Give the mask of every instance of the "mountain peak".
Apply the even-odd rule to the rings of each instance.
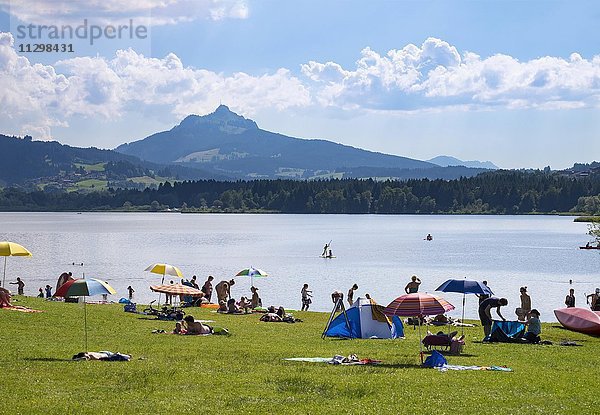
[[[222,104],[213,112],[204,116],[194,115],[189,115],[177,126],[174,129],[192,130],[204,127],[215,127],[224,132],[231,134],[240,134],[248,130],[258,129],[257,124],[252,120],[246,118],[231,111],[228,106]]]
[[[495,170],[499,168],[496,165],[490,161],[480,161],[476,160],[464,161],[456,158],[452,156],[442,155],[443,156],[438,156],[428,160],[427,161],[431,163],[436,164],[442,167],[455,166],[463,166],[471,168],[481,168]]]
[[[213,113],[213,114],[217,115],[226,114],[232,113],[230,114],[239,115],[234,113],[229,109],[229,107],[221,103]]]

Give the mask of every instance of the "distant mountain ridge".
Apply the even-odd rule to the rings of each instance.
[[[168,166],[141,160],[134,156],[127,155],[110,150],[99,149],[94,147],[86,148],[73,147],[54,141],[35,141],[29,136],[22,137],[8,136],[0,134],[0,185],[23,185],[29,182],[44,185],[50,181],[64,184],[65,188],[78,181],[88,178],[107,181],[125,181],[133,177],[160,174],[167,174],[171,177],[194,180],[206,178],[219,178],[213,174],[181,166]],[[86,172],[84,165],[93,165],[102,164],[96,172]],[[220,179],[228,179],[228,176],[221,175]]]
[[[303,179],[337,177],[357,177],[348,173],[354,170],[367,167],[370,173],[379,176],[377,169],[387,170],[380,175],[384,176],[391,171],[440,168],[436,164],[404,157],[374,152],[319,139],[300,139],[260,129],[256,123],[233,112],[225,105],[221,105],[212,113],[204,116],[189,115],[178,125],[169,130],[153,134],[141,140],[118,146],[115,151],[153,162],[170,163],[205,169],[243,179],[266,178],[290,178]],[[471,176],[477,174],[479,170],[462,169],[460,175]]]
[[[464,161],[451,156],[441,155],[428,160],[427,161],[442,167],[455,166],[463,166],[472,168],[476,168],[496,170],[500,168],[494,164],[490,161],[483,161],[485,162],[475,160],[469,161]]]

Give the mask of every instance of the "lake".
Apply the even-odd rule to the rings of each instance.
[[[7,282],[21,276],[26,284],[25,295],[37,295],[37,289],[48,284],[55,287],[58,276],[65,271],[71,271],[75,277],[87,276],[108,281],[119,293],[112,300],[127,296],[126,287],[131,284],[136,291],[134,300],[144,304],[158,297],[148,289],[149,285],[160,283],[161,276],[142,271],[155,261],[177,265],[188,279],[197,274],[200,287],[209,274],[215,277],[215,282],[233,277],[240,269],[252,266],[268,271],[269,277],[254,280],[265,305],[283,305],[290,308],[301,308],[300,293],[303,283],[308,283],[314,295],[311,311],[332,311],[331,292],[336,288],[346,293],[353,283],[359,284],[358,296],[368,293],[380,303],[386,304],[404,292],[404,287],[413,274],[422,280],[421,291],[432,293],[446,278],[486,279],[496,295],[506,297],[510,304],[502,309],[505,317],[515,319],[514,309],[519,306],[519,286],[527,285],[534,308],[540,309],[543,321],[556,321],[551,310],[562,306],[569,288],[574,288],[578,307],[585,305],[585,294],[591,293],[600,283],[598,276],[599,252],[577,249],[589,240],[586,224],[573,222],[573,217],[550,216],[366,215],[306,215],[133,213],[0,213],[0,239],[21,243],[34,254],[31,258],[8,257],[7,262]],[[250,279],[238,276],[231,292],[234,297],[249,295]],[[461,294],[439,293],[457,308],[449,315],[460,316],[462,298]],[[476,319],[476,296],[467,296],[466,317]],[[334,259],[320,259],[323,245],[331,240]],[[428,233],[433,235],[433,241],[423,240]]]

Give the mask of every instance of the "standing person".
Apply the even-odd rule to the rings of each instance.
[[[57,292],[60,287],[61,286],[68,281],[72,280],[73,279],[72,274],[71,272],[63,272],[59,277],[57,281],[56,290]]]
[[[10,282],[10,284],[17,285],[18,291],[18,295],[24,295],[24,288],[25,284],[24,283],[21,279],[20,277],[17,277],[15,282]]]
[[[37,297],[42,298],[44,298],[44,290],[40,287],[39,289],[39,293]]]
[[[204,294],[204,298],[206,298],[209,303],[211,302],[211,298],[213,290],[212,282],[214,278],[214,277],[209,275],[202,287],[201,290]]]
[[[342,307],[343,305],[343,294],[342,292],[338,290],[334,290],[331,295],[332,301],[333,303],[337,305],[336,310],[336,311]]]
[[[486,299],[490,297],[490,295],[488,294],[476,294],[479,300],[479,305]],[[483,282],[483,286],[484,284],[488,289],[488,282],[484,280]]]
[[[569,291],[569,293],[566,297],[565,300],[565,304],[567,308],[575,307],[575,301],[574,290],[572,287]]]
[[[305,282],[301,291],[302,301],[302,306],[301,311],[308,311],[310,305],[312,301],[311,299],[312,295],[311,296],[312,291],[308,289],[309,285]]]
[[[231,288],[231,286],[235,284],[235,281],[232,279],[228,281],[224,280],[220,282],[215,286],[215,290],[217,294],[217,300],[219,301],[223,300],[227,302],[227,301],[231,296],[230,292]]]
[[[251,289],[252,294],[251,301],[251,308],[254,309],[258,307],[262,307],[262,301],[259,296],[257,287],[252,286]]]
[[[420,285],[421,284],[421,280],[415,275],[411,276],[411,281],[407,284],[405,288],[405,292],[408,294],[413,293],[417,293]]]
[[[165,304],[167,305],[171,305],[172,303],[172,299],[173,295],[171,294],[165,294]],[[173,285],[173,280],[171,280],[169,284],[172,285]]]
[[[45,288],[45,297],[47,298],[51,298],[52,296],[52,292],[51,294],[52,288],[50,285],[46,285]]]
[[[531,309],[531,299],[527,292],[527,288],[528,287],[524,286],[520,288],[520,296],[521,306],[515,310],[516,315],[520,321],[524,321],[528,319]]]
[[[353,304],[353,299],[354,291],[358,289],[358,285],[357,284],[353,284],[353,285],[349,290],[347,294],[347,300],[350,306],[350,308]]]
[[[328,253],[328,251],[330,244],[328,243],[326,243],[323,249],[323,254],[322,252],[321,256],[326,257]]]
[[[485,338],[487,338],[491,331],[492,322],[491,309],[495,307],[497,315],[504,321],[507,321],[502,315],[500,311],[500,307],[508,305],[508,300],[504,298],[491,297],[484,300],[480,305],[478,310],[481,323],[484,329]]]
[[[595,288],[595,293],[588,295],[587,294],[586,300],[587,304],[589,304],[591,308],[592,311],[600,311],[600,288]]]
[[[133,299],[133,295],[135,291],[132,287],[133,286],[129,286],[127,287],[128,295],[129,300],[132,300]]]

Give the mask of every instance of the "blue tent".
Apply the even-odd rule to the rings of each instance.
[[[525,326],[522,322],[516,321],[500,321],[494,320],[493,323],[490,334],[485,340],[492,342],[506,342],[510,343],[519,342],[523,342],[523,339],[525,331]]]
[[[331,337],[354,338],[399,338],[404,337],[404,332],[402,323],[398,315],[391,318],[391,326],[386,322],[374,318],[372,307],[382,307],[380,306],[373,306],[368,299],[358,298],[354,305],[347,310],[345,315],[342,313],[332,320],[326,330],[324,336]]]

